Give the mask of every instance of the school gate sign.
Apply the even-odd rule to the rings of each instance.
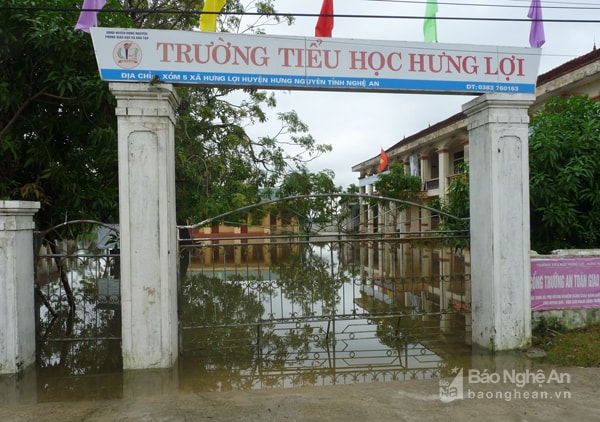
[[[540,57],[540,49],[467,45],[324,38],[243,35],[225,33],[93,28],[91,32],[102,79],[107,81],[146,82],[156,77],[165,83],[192,84],[245,88],[300,90],[324,90],[474,94],[491,92],[512,93],[534,93]]]
[[[108,82],[117,100],[121,245],[122,336],[124,369],[172,367],[178,356],[177,303],[177,241],[175,209],[174,130],[178,100],[172,84],[268,89],[471,94],[484,94],[462,106],[468,118],[471,184],[471,222],[472,290],[472,342],[497,351],[526,347],[531,339],[530,267],[529,254],[528,108],[535,99],[535,86],[541,50],[525,48],[300,37],[107,28],[91,28],[101,78]]]

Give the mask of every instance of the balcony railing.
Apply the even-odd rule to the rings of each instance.
[[[425,190],[427,191],[437,189],[439,189],[439,179],[437,178],[433,179],[431,179],[426,181],[425,184]]]

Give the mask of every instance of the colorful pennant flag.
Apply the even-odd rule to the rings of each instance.
[[[226,3],[226,0],[205,0],[203,11],[200,17],[200,30],[206,32],[215,32],[216,28],[218,15]]]
[[[529,40],[530,46],[533,48],[538,48],[542,46],[545,42],[545,35],[544,31],[543,22],[541,0],[532,0],[527,16],[532,19]]]
[[[437,36],[436,15],[438,11],[438,7],[437,0],[427,0],[427,3],[425,13],[425,17],[423,26],[424,40],[426,42],[437,42],[438,40]]]
[[[315,37],[331,37],[334,24],[334,16],[333,18],[334,11],[333,4],[333,0],[323,0],[322,6],[318,20],[315,29]]]
[[[88,33],[90,32],[90,27],[97,27],[97,15],[99,10],[103,8],[106,3],[106,0],[84,0],[82,7],[82,12],[81,12],[77,23],[74,29],[77,30],[81,30]]]
[[[379,165],[378,169],[378,173],[382,173],[387,167],[389,162],[389,158],[386,152],[382,149],[381,149]]]

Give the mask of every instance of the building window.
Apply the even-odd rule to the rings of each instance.
[[[283,211],[281,215],[281,221],[282,225],[287,226],[291,225],[292,224],[292,220],[291,213],[288,211]]]
[[[454,174],[458,174],[460,172],[459,171],[458,167],[460,163],[464,162],[464,150],[460,151],[458,151],[454,153],[453,158],[453,170]]]

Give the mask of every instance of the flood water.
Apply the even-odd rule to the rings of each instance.
[[[297,366],[289,365],[287,369],[263,367],[258,359],[253,362],[244,362],[252,354],[242,350],[232,351],[221,357],[217,353],[202,355],[183,355],[172,369],[125,371],[100,365],[95,370],[85,374],[76,374],[34,365],[18,375],[0,376],[0,404],[57,402],[122,399],[181,393],[199,393],[211,391],[308,387],[339,384],[358,384],[387,381],[409,383],[414,380],[431,378],[435,379],[451,377],[457,368],[466,371],[476,369],[492,373],[506,370],[533,371],[543,366],[542,362],[528,359],[522,352],[491,353],[459,344],[438,348],[439,354],[422,346],[414,345],[398,350],[382,347],[369,349],[367,339],[347,341],[340,341],[340,349],[323,356],[319,353],[309,353],[296,361]]]
[[[195,266],[193,260],[181,285],[181,309],[180,356],[174,368],[165,370],[122,371],[118,282],[107,271],[112,262],[89,262],[80,260],[69,268],[68,279],[76,301],[74,309],[70,308],[59,277],[48,277],[42,291],[50,301],[50,307],[39,303],[38,363],[17,376],[0,376],[0,403],[120,399],[139,395],[297,387],[413,380],[447,377],[454,368],[484,368],[492,371],[500,367],[528,369],[534,364],[520,353],[490,355],[469,345],[469,334],[462,315],[446,315],[432,308],[425,312],[425,299],[403,291],[399,295],[394,285],[372,278],[357,277],[345,269],[341,271],[336,256],[325,253],[308,260],[304,257],[301,264],[250,268],[208,268]]]

